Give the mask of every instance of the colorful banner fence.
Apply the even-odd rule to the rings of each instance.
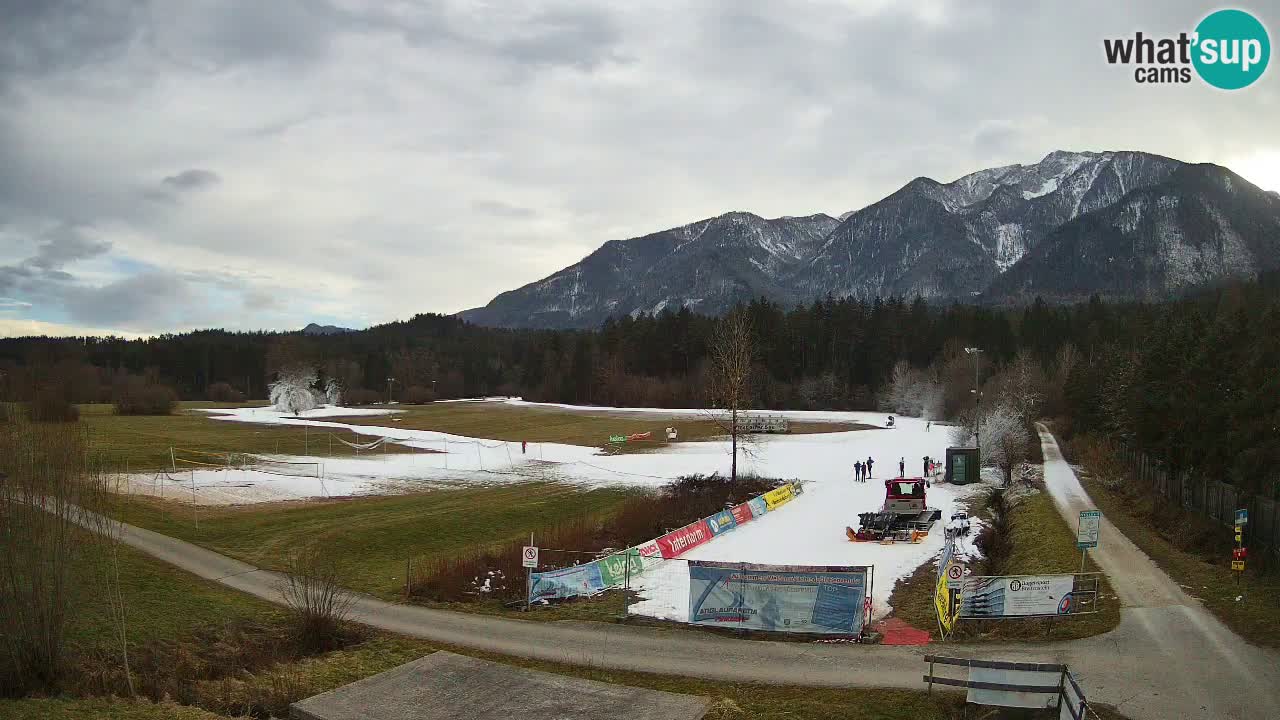
[[[673,559],[709,541],[716,536],[761,516],[793,499],[800,492],[798,487],[787,484],[732,508],[673,531],[656,539],[583,565],[531,574],[529,602],[595,595],[606,589],[624,587],[629,577],[639,576],[662,559]]]
[[[860,634],[866,619],[866,602],[872,569],[864,566],[799,566],[689,561],[689,623],[697,625],[782,632],[852,635]]]

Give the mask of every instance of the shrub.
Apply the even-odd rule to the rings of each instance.
[[[409,404],[423,404],[431,402],[435,400],[435,393],[429,388],[417,385],[414,385],[407,388],[403,394],[402,401]]]
[[[740,475],[735,483],[725,475],[685,475],[654,493],[643,493],[627,499],[616,514],[609,516],[585,516],[537,532],[536,541],[540,547],[583,551],[573,552],[544,551],[540,558],[542,570],[570,566],[647,541],[724,509],[726,505],[744,502],[777,486],[778,480]],[[415,598],[437,601],[469,601],[490,599],[513,601],[523,598],[526,590],[520,550],[527,540],[519,539],[471,555],[434,558],[411,568],[410,595]]]
[[[172,413],[177,401],[176,393],[169,387],[157,384],[150,384],[141,376],[124,376],[116,379],[113,390],[115,413],[119,415],[168,415]]]
[[[354,599],[342,586],[342,572],[333,557],[318,547],[308,547],[291,553],[287,562],[286,579],[282,594],[293,617],[296,634],[303,647],[317,651],[326,651],[342,646],[344,625]]]
[[[214,402],[233,403],[239,403],[245,401],[245,395],[226,382],[218,382],[209,386],[206,392],[207,399]]]
[[[76,422],[79,418],[79,409],[70,402],[64,389],[58,386],[50,386],[38,390],[28,406],[28,417],[33,422]]]

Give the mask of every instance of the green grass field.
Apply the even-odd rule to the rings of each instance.
[[[626,451],[656,447],[665,443],[665,427],[676,427],[681,441],[698,441],[725,434],[715,422],[697,415],[671,416],[618,412],[604,410],[588,412],[476,402],[472,403],[442,403],[396,406],[404,412],[392,417],[364,416],[343,421],[354,424],[437,431],[467,436],[509,441],[551,442],[591,447],[606,446],[609,436],[651,432],[653,441],[622,444],[619,448]],[[792,433],[838,432],[866,427],[845,423],[805,423],[791,423]]]
[[[352,432],[215,420],[201,409],[258,406],[264,403],[232,405],[200,401],[180,403],[173,416],[117,416],[109,404],[80,405],[81,421],[89,435],[91,447],[121,471],[144,472],[171,468],[170,446],[203,452],[351,456],[355,452],[342,443],[328,440],[331,431],[351,442],[357,439]],[[610,435],[651,432],[653,440],[611,446],[615,451],[629,452],[649,450],[665,444],[665,427],[678,427],[681,440],[704,440],[724,433],[714,422],[698,417],[664,417],[618,413],[588,413],[547,408],[516,407],[493,403],[441,403],[417,406],[399,405],[397,414],[385,416],[332,417],[345,424],[437,431],[496,440],[561,443],[604,448]],[[792,423],[792,433],[832,432],[859,429],[860,425],[835,423]],[[413,452],[408,448],[389,442],[384,452]]]
[[[350,456],[355,452],[340,442],[327,442],[328,429],[317,429],[214,420],[196,408],[229,407],[200,401],[199,403],[181,403],[175,414],[167,416],[115,416],[111,404],[80,405],[81,421],[87,431],[91,448],[108,462],[114,471],[146,472],[170,468],[170,447],[217,453],[237,452],[264,454],[271,453],[327,455]],[[387,452],[408,452],[408,448],[388,443]],[[349,442],[356,439],[351,433],[341,433]]]
[[[279,608],[249,595],[233,592],[220,585],[169,566],[126,546],[118,545],[115,550],[122,595],[125,599],[128,634],[131,644],[140,644],[159,639],[183,636],[194,626],[253,618],[276,618],[282,612]],[[82,650],[104,647],[114,642],[111,615],[104,597],[102,586],[96,582],[73,582],[70,604],[68,640]],[[93,579],[115,569],[108,566],[87,565],[91,559],[81,558],[75,572],[76,577]]]
[[[263,505],[201,508],[197,531],[189,506],[139,498],[122,503],[118,516],[126,522],[177,537],[259,566],[278,570],[290,549],[317,543],[345,564],[351,588],[386,598],[397,598],[403,593],[406,559],[467,552],[508,541],[580,516],[606,514],[617,508],[629,493],[616,489],[581,490],[570,486],[542,483],[431,491],[419,494]]]
[[[1076,535],[1057,511],[1049,494],[1042,491],[1023,497],[1012,512],[1012,550],[1002,575],[1074,573],[1080,570],[1080,555],[1075,545]],[[1051,619],[1015,619],[999,621],[959,621],[955,637],[966,642],[990,640],[1062,640],[1088,637],[1110,631],[1120,623],[1119,601],[1104,576],[1099,591],[1101,599],[1098,613]],[[928,563],[896,586],[890,600],[895,615],[914,627],[929,631],[936,640],[938,633],[933,597],[937,568],[936,563]],[[1092,572],[1101,570],[1090,561],[1085,570]],[[971,515],[981,516],[976,506],[971,509]]]

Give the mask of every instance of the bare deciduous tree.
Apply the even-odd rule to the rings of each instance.
[[[711,416],[731,438],[731,480],[736,481],[738,454],[744,439],[741,424],[742,415],[749,407],[752,392],[753,366],[755,348],[750,319],[743,310],[737,309],[718,320],[709,348],[711,367],[708,390],[709,406],[718,411]]]
[[[84,429],[78,424],[34,424],[16,416],[0,422],[0,695],[40,691],[57,691],[64,678],[66,659],[65,627],[74,595],[111,598],[111,614],[127,668],[127,638],[123,598],[119,592],[118,574],[110,572],[107,552],[114,550],[115,533],[102,510],[108,497],[106,476],[87,451]]]
[[[329,650],[336,646],[344,623],[347,619],[354,599],[342,586],[343,574],[337,561],[317,547],[312,546],[295,551],[288,558],[284,585],[281,591],[286,605],[293,615],[299,638],[305,645],[317,650]]]

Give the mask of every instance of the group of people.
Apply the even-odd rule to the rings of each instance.
[[[868,457],[866,461],[856,461],[854,467],[854,474],[855,482],[864,482],[871,477],[872,468],[874,464],[873,458]],[[928,478],[934,476],[942,465],[927,455],[923,459],[923,477]],[[901,457],[899,463],[899,477],[905,477],[905,457]]]
[[[855,473],[855,482],[865,482],[871,476],[872,468],[874,464],[874,460],[869,456],[865,463],[860,460],[856,462],[854,467]]]

